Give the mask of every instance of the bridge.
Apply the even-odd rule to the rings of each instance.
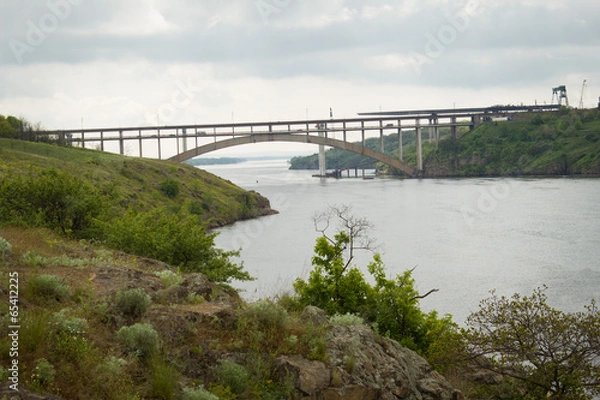
[[[480,108],[439,109],[365,113],[356,118],[281,121],[140,127],[64,130],[39,132],[38,135],[66,144],[106,151],[118,151],[122,156],[131,151],[125,143],[137,143],[137,156],[164,159],[180,162],[221,149],[248,144],[274,142],[311,143],[321,146],[321,175],[324,175],[324,146],[336,147],[366,156],[391,166],[414,178],[423,171],[422,136],[423,128],[429,131],[429,139],[438,145],[440,128],[449,126],[452,137],[456,138],[458,127],[475,128],[483,122],[499,117],[509,117],[518,113],[555,111],[560,108],[556,106],[499,106]],[[416,165],[410,165],[403,160],[403,133],[407,130],[416,131]],[[394,133],[398,136],[399,151],[398,156],[386,155],[384,147],[384,136]],[[379,137],[380,150],[372,150],[364,145],[368,137]]]

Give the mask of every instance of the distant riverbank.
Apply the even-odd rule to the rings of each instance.
[[[581,175],[600,176],[600,109],[578,110],[564,108],[558,112],[520,115],[512,120],[488,122],[469,132],[461,131],[457,139],[453,139],[447,130],[441,129],[441,139],[437,147],[428,140],[427,128],[423,129],[423,153],[424,177],[440,178],[445,177],[484,177]],[[341,169],[372,166],[374,162],[362,156],[339,149],[331,149],[326,152],[327,166],[331,169]],[[415,131],[406,131],[403,136],[403,160],[409,164],[416,165]],[[296,157],[291,160],[291,169],[318,169],[317,154],[305,157]],[[398,145],[397,134],[384,137],[384,146],[387,154],[398,156]],[[378,173],[384,175],[403,175],[401,172],[379,162],[377,166]],[[366,146],[379,151],[379,140],[372,138],[366,141]]]

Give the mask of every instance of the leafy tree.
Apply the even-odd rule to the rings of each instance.
[[[467,341],[467,352],[479,368],[491,371],[503,375],[506,379],[520,384],[523,398],[587,399],[600,394],[600,314],[594,302],[587,306],[585,312],[565,313],[548,306],[544,288],[538,288],[530,298],[516,294],[510,298],[500,297],[493,292],[491,297],[482,301],[479,310],[468,317],[467,326],[463,333]]]
[[[140,256],[154,258],[180,268],[186,272],[201,272],[214,282],[230,283],[233,279],[245,281],[254,279],[243,269],[243,264],[239,265],[232,262],[230,258],[240,255],[235,251],[225,251],[215,247],[214,242],[216,234],[207,232],[199,217],[184,210],[174,214],[165,208],[158,208],[146,213],[139,213],[131,210],[123,217],[111,222],[106,228],[106,234],[108,243],[118,249]]]
[[[315,253],[312,259],[313,269],[310,273],[308,280],[296,279],[294,286],[297,300],[301,306],[312,305],[322,308],[330,315],[351,313],[361,315],[367,322],[376,326],[380,332],[425,355],[432,344],[440,338],[445,331],[456,330],[450,316],[440,319],[435,312],[424,314],[419,307],[419,300],[437,291],[433,290],[421,296],[416,289],[411,269],[391,280],[386,277],[386,270],[379,254],[375,254],[366,268],[375,280],[374,286],[368,283],[360,269],[352,264],[357,250],[372,250],[376,247],[366,233],[373,226],[368,220],[350,215],[350,207],[343,207],[333,207],[327,212],[315,217],[315,229],[323,235],[316,240]],[[339,230],[331,237],[326,234],[334,218],[340,222]]]
[[[305,305],[311,304],[321,308],[331,315],[338,313],[342,314],[359,312],[366,306],[371,288],[366,282],[362,273],[357,267],[352,265],[356,250],[371,248],[371,240],[364,234],[372,226],[366,219],[359,219],[350,215],[348,207],[337,208],[332,207],[329,211],[321,214],[314,218],[315,229],[322,234],[316,241],[312,263],[314,268],[310,273],[308,283],[298,278],[294,284],[295,289],[301,300]],[[333,237],[327,236],[327,230],[335,216],[342,224],[342,228]]]
[[[64,233],[82,236],[92,227],[94,220],[102,210],[101,198],[96,189],[75,175],[70,175],[64,172],[52,169],[48,170],[41,170],[37,169],[24,176],[18,175],[7,176],[0,180],[0,222],[29,226],[43,226],[51,228],[60,228]]]

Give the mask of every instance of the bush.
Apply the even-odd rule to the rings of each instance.
[[[68,309],[64,309],[59,312],[55,313],[52,318],[52,324],[57,332],[57,333],[66,335],[71,336],[79,336],[85,333],[88,327],[87,320],[83,318],[71,317],[67,317]]]
[[[161,192],[170,198],[176,198],[180,191],[179,183],[176,181],[172,179],[167,179],[162,182],[161,181],[160,188]]]
[[[0,260],[6,257],[11,252],[12,248],[11,244],[5,239],[1,237],[0,238]]]
[[[151,389],[151,394],[154,398],[166,400],[170,400],[175,398],[175,394],[179,378],[179,374],[173,366],[164,360],[155,357],[152,362],[151,366],[152,370]]]
[[[68,299],[72,294],[70,289],[62,279],[57,276],[44,274],[44,275],[37,276],[30,279],[27,284],[27,290],[30,296],[35,297],[40,297],[45,300],[55,300],[59,302]]]
[[[131,356],[145,360],[146,360],[157,353],[159,346],[159,336],[156,330],[150,324],[144,323],[137,323],[137,324],[119,329],[117,336],[124,344],[127,350]]]
[[[215,367],[218,383],[230,389],[233,394],[240,395],[247,389],[249,382],[250,376],[246,368],[241,365],[225,360],[220,360],[219,365]]]
[[[54,381],[56,371],[53,365],[44,358],[40,358],[42,359],[37,360],[37,364],[32,377],[33,382],[41,389],[47,389]]]
[[[289,322],[289,316],[287,310],[278,304],[267,300],[260,300],[250,304],[239,312],[239,317],[242,322],[253,325],[256,329],[267,330],[284,330]]]
[[[182,400],[219,400],[219,398],[201,387],[199,388],[183,388],[183,395]]]
[[[234,279],[245,281],[253,279],[241,266],[234,263],[229,258],[238,256],[239,252],[232,251],[228,252],[215,248],[214,241],[216,234],[208,233],[197,215],[184,211],[174,214],[165,208],[159,208],[147,213],[137,213],[131,210],[124,216],[115,221],[107,230],[107,241],[110,246],[128,253],[156,259],[179,268],[185,272],[201,272],[214,282],[230,283]]]
[[[592,398],[600,394],[600,365],[598,359],[600,352],[600,311],[594,302],[587,306],[585,312],[565,313],[548,306],[544,288],[539,288],[529,297],[516,294],[509,298],[492,293],[491,297],[482,301],[479,310],[468,317],[467,322],[468,328],[462,331],[467,341],[467,351],[473,361],[479,368],[490,370],[503,375],[506,382],[517,383],[515,392],[527,395],[522,398],[546,398],[577,399]]]
[[[139,288],[132,289],[118,292],[116,298],[115,307],[118,313],[129,319],[133,320],[141,318],[145,313],[151,304],[151,297],[145,293],[143,289]]]
[[[354,314],[350,313],[344,314],[336,314],[329,318],[331,324],[335,325],[346,326],[364,325],[364,319]]]
[[[99,215],[102,209],[101,197],[97,190],[75,175],[55,170],[39,170],[34,170],[27,176],[14,175],[0,180],[0,221],[16,225],[33,226],[41,226],[51,228],[59,228],[65,233],[72,233],[78,236],[83,236],[92,226],[95,217]]]
[[[290,318],[286,310],[281,306],[266,300],[263,300],[250,304],[246,307],[238,311],[237,330],[244,339],[244,343],[252,349],[260,353],[265,352],[281,351],[282,347],[290,341],[285,339],[287,339],[287,332]]]
[[[157,275],[161,280],[162,284],[167,288],[172,286],[181,284],[184,280],[184,278],[176,273],[170,270],[166,270],[155,273],[156,277]]]

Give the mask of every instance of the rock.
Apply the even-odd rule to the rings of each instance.
[[[294,378],[295,386],[306,396],[304,400],[396,400],[400,399],[413,400],[462,400],[462,394],[456,390],[421,357],[414,352],[401,346],[393,340],[377,336],[367,326],[333,326],[327,336],[327,362],[310,361],[298,356],[280,356],[276,361],[277,369],[282,378],[289,374]]]
[[[159,278],[153,274],[130,268],[112,265],[105,265],[97,267],[91,280],[94,286],[94,290],[97,295],[102,296],[109,295],[118,291],[136,288],[143,288],[145,292],[153,296],[159,290],[164,288]]]
[[[317,307],[311,306],[307,306],[303,311],[301,315],[302,322],[309,322],[315,325],[320,325],[329,324],[329,322],[325,312]]]
[[[295,387],[304,394],[311,396],[320,392],[330,386],[331,376],[329,368],[322,362],[308,360],[298,355],[288,356],[284,355],[278,357],[275,361],[275,367],[281,377],[284,378],[289,375],[294,377]]]
[[[191,295],[201,296],[205,301],[210,301],[213,294],[217,292],[218,290],[217,286],[209,280],[205,275],[198,273],[194,273],[192,274],[186,275],[184,280],[181,284],[172,286],[168,288],[161,290],[157,293],[157,298],[163,302],[168,304],[186,302]]]
[[[380,390],[379,399],[386,400],[406,399],[415,400],[454,400],[460,396],[460,392],[455,390],[421,357],[414,352],[401,346],[396,342],[388,338],[376,337],[370,328],[363,326],[334,326],[330,332],[327,340],[328,356],[330,367],[338,369],[346,386],[351,385],[363,388]],[[340,397],[347,400],[353,397]]]

